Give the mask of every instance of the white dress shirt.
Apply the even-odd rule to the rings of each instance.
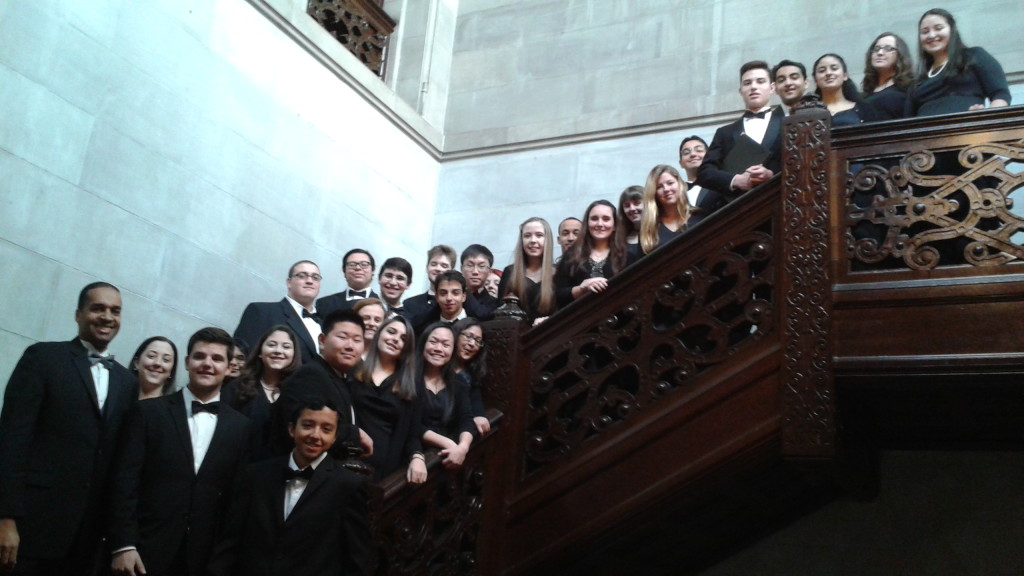
[[[97,362],[91,366],[91,372],[94,384],[99,408],[102,411],[109,392],[109,371],[105,365],[101,362]],[[92,344],[84,340],[80,339],[80,341],[86,349],[89,354],[97,354],[105,358],[109,355],[107,352],[99,353]]]
[[[189,428],[192,447],[194,471],[198,473],[212,440],[217,423],[218,416],[209,412],[192,413],[192,401],[197,399],[186,386],[183,391],[186,418]],[[218,393],[204,404],[221,400],[219,392]]]
[[[286,295],[287,302],[289,302],[302,322],[313,341],[319,353],[319,338],[322,332],[320,324],[312,318],[303,316],[304,309],[301,304]],[[315,303],[311,313],[316,313]]]
[[[755,117],[743,119],[744,129],[746,135],[758,143],[762,143],[769,125],[773,111],[769,105],[755,112],[759,113],[766,110],[769,110],[764,119]]]
[[[285,491],[284,504],[284,518],[287,519],[300,499],[302,494],[308,485],[308,480],[300,477],[288,480]],[[325,450],[315,461],[311,462],[309,466],[315,470],[328,454]],[[289,457],[288,465],[290,469],[297,471],[301,470],[295,462],[294,451]]]

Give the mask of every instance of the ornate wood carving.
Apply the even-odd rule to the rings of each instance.
[[[574,336],[531,353],[530,397],[526,425],[526,472],[536,471],[676,391],[687,387],[702,371],[732,357],[744,347],[773,331],[775,248],[770,220],[759,226],[723,243],[720,249],[709,256],[687,266],[680,272],[664,269],[664,279],[644,279],[642,286],[634,286],[639,297],[633,303],[598,317],[591,317],[585,326],[573,325]]]
[[[830,330],[832,307],[832,286],[829,258],[829,168],[831,120],[826,109],[804,108],[784,121],[783,226],[781,256],[785,272],[782,279],[784,298],[780,304],[784,324],[783,453],[789,456],[823,457],[833,455],[836,430],[834,390]]]
[[[307,7],[308,14],[378,76],[383,76],[385,60],[389,37],[395,28],[395,23],[373,0],[309,0]]]
[[[845,197],[847,206],[846,250],[854,270],[902,267],[918,270],[929,270],[941,266],[965,264],[980,267],[999,266],[1024,258],[1019,233],[1024,230],[1024,218],[1012,211],[1014,204],[1012,195],[1024,185],[1024,139],[1013,142],[972,144],[956,149],[938,151],[926,150],[910,153],[897,159],[865,165],[853,157],[846,162],[850,175]]]

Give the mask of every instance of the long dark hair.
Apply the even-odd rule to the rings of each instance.
[[[262,347],[272,334],[279,331],[285,333],[289,338],[293,347],[293,357],[289,365],[282,369],[279,385],[290,375],[301,367],[301,352],[298,347],[298,337],[292,329],[285,325],[274,325],[265,332],[250,351],[242,368],[239,377],[233,381],[236,393],[233,407],[237,408],[248,404],[257,394],[261,388],[261,381],[265,368],[261,355]]]
[[[893,85],[902,90],[907,89],[913,82],[914,78],[913,65],[909,47],[901,37],[891,32],[882,32],[870,45],[865,56],[865,67],[864,78],[861,85],[863,97],[867,97],[874,93],[879,84],[879,74],[872,64],[874,49],[880,39],[890,36],[894,38],[897,57],[893,67]]]
[[[848,77],[848,68],[844,59],[836,53],[826,53],[819,57],[814,63],[812,70],[812,76],[816,76],[817,67],[821,60],[827,57],[835,58],[840,64],[844,74],[847,74],[847,78],[843,83],[841,87],[844,98],[849,101],[857,103],[862,101],[860,93],[857,89],[855,83]],[[815,93],[821,98],[821,90],[816,81]]]
[[[487,350],[485,346],[481,345],[472,359],[462,366],[463,370],[469,373],[473,385],[480,386],[487,374]],[[474,326],[478,326],[483,334],[483,324],[478,320],[472,317],[468,317],[459,320],[453,324],[455,343],[455,349],[453,358],[453,362],[457,364],[462,360],[457,356],[458,352],[458,340],[463,331]]]
[[[161,388],[160,395],[166,395],[174,391],[175,385],[175,380],[179,356],[176,346],[171,340],[166,337],[160,336],[153,336],[143,341],[136,350],[132,357],[129,367],[130,372],[138,379],[139,373],[138,362],[146,348],[152,343],[158,341],[168,343],[172,350],[174,357],[168,378]]]
[[[945,19],[950,28],[949,41],[947,45],[947,72],[951,75],[962,75],[968,67],[968,60],[967,47],[961,38],[954,18],[950,12],[940,8],[934,8],[925,12],[918,21],[918,31],[923,19],[930,15],[936,15]],[[927,79],[928,74],[934,63],[932,56],[925,51],[920,40],[920,33],[918,33],[918,40],[919,54],[917,80],[921,82]]]
[[[416,396],[415,367],[414,357],[416,350],[414,330],[408,319],[397,315],[384,321],[378,329],[367,352],[365,360],[358,368],[355,373],[355,379],[364,384],[373,385],[372,378],[372,371],[379,362],[379,341],[383,332],[390,324],[397,323],[402,324],[406,330],[403,338],[403,348],[396,362],[393,378],[392,391],[402,400],[408,402],[415,400]]]
[[[624,190],[620,195],[618,203],[618,208],[616,212],[618,220],[615,231],[615,235],[622,238],[622,244],[626,245],[626,238],[632,234],[639,235],[640,229],[639,225],[635,225],[628,217],[625,212],[625,204],[628,202],[640,202],[642,207],[643,193],[643,187],[638,185],[631,185]]]
[[[585,267],[590,258],[592,251],[593,238],[589,229],[589,218],[593,210],[598,206],[604,206],[610,209],[613,220],[614,229],[609,239],[609,251],[608,262],[613,275],[624,267],[626,259],[625,241],[618,233],[620,223],[615,206],[609,201],[601,199],[593,202],[586,209],[583,221],[583,232],[580,240],[574,243],[565,257],[565,263],[569,268],[571,275],[585,271]]]
[[[424,367],[425,363],[424,357],[425,347],[432,333],[437,330],[442,329],[452,331],[453,341],[452,357],[449,361],[441,370],[441,377],[448,391],[443,420],[446,422],[450,420],[455,406],[456,388],[457,380],[455,376],[454,367],[455,341],[455,333],[450,324],[439,322],[435,322],[426,327],[420,336],[417,347],[416,368],[417,377],[425,381]]]

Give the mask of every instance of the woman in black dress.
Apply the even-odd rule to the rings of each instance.
[[[537,217],[532,217],[523,222],[519,229],[519,234],[514,251],[514,263],[504,269],[499,286],[499,300],[503,299],[506,293],[513,293],[518,297],[520,306],[531,322],[537,322],[553,313],[557,307],[553,281],[554,263],[552,246],[553,238],[550,227],[544,219]]]
[[[657,247],[676,237],[686,229],[691,212],[691,207],[686,195],[686,184],[676,169],[667,165],[658,165],[651,170],[645,184],[643,196],[643,206],[640,230],[640,245],[643,254],[649,253]]]
[[[913,65],[909,47],[901,37],[891,32],[883,32],[872,43],[865,56],[865,72],[861,87],[863,101],[873,107],[879,120],[899,119],[904,117],[907,90],[913,82]]]
[[[297,352],[297,337],[289,326],[277,325],[270,328],[260,339],[248,356],[240,372],[240,376],[222,387],[221,400],[250,418],[250,444],[249,451],[250,461],[254,462],[275,456],[271,446],[272,435],[270,430],[271,408],[280,396],[280,384],[301,366],[301,354]]]
[[[872,108],[862,101],[855,85],[849,78],[845,61],[836,54],[828,53],[823,55],[816,60],[812,69],[816,86],[816,93],[826,106],[832,116],[832,127],[838,127],[858,124],[876,120],[877,116]]]
[[[919,22],[919,49],[918,74],[915,84],[909,92],[905,110],[905,116],[926,116],[973,110],[984,109],[987,98],[990,107],[1008,106],[1011,98],[1004,71],[998,62],[981,47],[966,47],[960,36],[953,15],[942,9],[933,9],[924,13]]]
[[[420,337],[417,377],[417,393],[422,409],[421,429],[423,443],[440,449],[438,453],[444,466],[450,469],[460,467],[464,461],[473,439],[474,424],[468,387],[460,383],[455,376],[451,360],[454,352],[455,340],[453,331],[450,325],[438,322],[428,326]]]
[[[355,381],[350,389],[358,426],[373,440],[373,452],[368,461],[375,467],[374,481],[380,480],[406,465],[406,479],[413,484],[425,481],[427,474],[419,434],[419,406],[417,402],[415,371],[415,347],[413,329],[409,321],[402,316],[395,316],[383,322],[375,334],[362,365],[355,373]]]
[[[620,236],[616,234],[616,227],[621,225],[616,219],[616,208],[607,200],[597,200],[588,206],[583,221],[585,226],[582,238],[573,245],[560,261],[555,277],[556,292],[559,306],[563,307],[586,294],[603,292],[607,287],[608,280],[626,266],[626,248]]]
[[[479,320],[468,317],[457,321],[453,326],[455,338],[455,352],[453,358],[453,369],[459,382],[468,387],[470,394],[470,402],[474,423],[479,434],[484,434],[490,431],[490,426],[483,400],[483,382],[487,374],[486,361],[486,352],[483,333],[483,328]]]

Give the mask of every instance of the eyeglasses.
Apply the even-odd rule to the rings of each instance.
[[[690,148],[684,148],[680,150],[681,155],[688,155],[693,152],[700,153],[706,152],[706,148],[703,146],[697,146]]]
[[[397,283],[404,284],[408,282],[408,278],[403,275],[397,275],[389,272],[381,274],[381,279],[387,281],[392,281]]]
[[[872,47],[871,53],[878,53],[880,52],[885,54],[889,54],[898,50],[895,46],[884,45],[886,46],[880,45],[876,45]]]
[[[464,338],[468,342],[475,345],[477,348],[483,348],[484,342],[482,338],[478,338],[472,335],[465,333],[459,335]]]
[[[471,271],[473,270],[486,271],[490,269],[489,265],[485,263],[476,263],[478,264],[470,263],[464,263],[462,266],[463,269]]]
[[[316,282],[322,281],[322,275],[315,273],[299,272],[291,275],[291,278],[297,278],[303,281],[310,280],[310,279]]]
[[[371,262],[367,261],[353,261],[345,263],[345,268],[350,270],[361,269],[367,269],[371,268]]]

